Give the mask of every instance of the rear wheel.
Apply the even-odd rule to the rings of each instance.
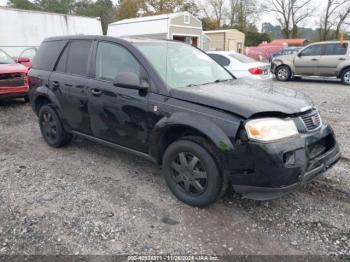
[[[276,70],[276,74],[275,72],[276,78],[279,81],[286,81],[290,80],[291,76],[291,71],[289,67],[287,66],[281,65],[283,66],[279,66]]]
[[[346,69],[345,68],[344,72],[343,72],[341,77],[342,83],[346,85],[350,85],[350,68]]]
[[[218,168],[214,159],[204,145],[201,145],[192,141],[187,140],[184,138],[175,142],[168,147],[165,153],[163,161],[163,172],[168,186],[175,196],[182,201],[190,205],[203,207],[212,204],[220,197],[223,187],[223,181]]]
[[[65,131],[57,113],[50,105],[45,105],[40,108],[39,113],[39,121],[41,132],[44,138],[48,145],[58,148],[63,146],[69,143],[73,136]]]

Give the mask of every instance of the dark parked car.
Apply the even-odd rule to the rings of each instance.
[[[120,39],[109,37],[76,36],[51,38],[44,41],[34,59],[30,74],[30,100],[34,111],[38,116],[42,135],[50,146],[59,147],[66,145],[76,135],[110,146],[143,156],[162,166],[167,184],[176,197],[190,205],[203,206],[213,203],[224,194],[229,185],[233,185],[234,190],[248,198],[261,200],[275,198],[294,190],[309,182],[337,162],[341,155],[331,127],[322,123],[319,113],[308,98],[296,91],[274,88],[268,83],[236,80],[230,73],[203,52],[185,43],[157,40]]]

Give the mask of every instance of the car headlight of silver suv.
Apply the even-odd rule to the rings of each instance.
[[[249,139],[258,141],[269,142],[278,140],[294,136],[298,134],[297,128],[293,120],[289,119],[273,118],[262,118],[250,120],[245,124],[245,128],[248,135]]]

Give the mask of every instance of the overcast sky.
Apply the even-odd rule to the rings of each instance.
[[[312,14],[314,15],[305,20],[302,26],[315,28],[319,22],[319,18],[318,14],[326,4],[326,0],[310,0],[313,9]],[[261,30],[261,26],[263,22],[270,22],[273,24],[277,24],[277,22],[275,18],[273,13],[265,13],[263,14],[262,14],[259,22],[258,23],[258,27],[259,31]],[[8,0],[0,0],[0,6],[2,6],[6,5],[7,1]],[[198,3],[202,3],[206,0],[194,0],[200,2]],[[229,3],[229,0],[226,0],[227,4]],[[347,31],[350,31],[350,25],[348,29]],[[116,3],[117,1],[115,0],[111,0]],[[257,0],[260,1],[266,1],[264,0]],[[173,0],[168,0],[171,1]]]

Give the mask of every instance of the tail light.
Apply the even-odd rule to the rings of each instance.
[[[252,75],[262,75],[263,74],[263,70],[258,68],[252,68],[248,70]]]

